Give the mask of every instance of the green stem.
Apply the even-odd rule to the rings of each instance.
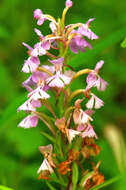
[[[84,94],[85,90],[86,89],[78,89],[80,90],[75,90],[69,97],[67,101],[67,106],[68,106],[72,99],[78,95],[83,94]]]

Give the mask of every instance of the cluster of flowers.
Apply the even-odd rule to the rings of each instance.
[[[39,41],[33,48],[25,43],[22,44],[28,49],[29,57],[24,63],[22,71],[26,73],[31,73],[31,76],[27,80],[23,82],[23,86],[28,90],[28,100],[18,108],[18,111],[24,110],[24,111],[30,114],[19,123],[19,127],[27,128],[36,127],[40,118],[49,128],[55,139],[57,134],[62,133],[61,137],[64,149],[68,149],[66,162],[57,155],[53,156],[53,146],[50,144],[46,146],[39,146],[40,151],[45,158],[37,172],[40,174],[39,179],[49,179],[49,176],[58,169],[59,173],[63,175],[69,174],[72,170],[71,167],[72,163],[78,160],[80,156],[89,157],[91,153],[86,147],[94,148],[95,152],[99,152],[97,146],[94,141],[94,138],[98,138],[91,123],[93,121],[92,116],[94,112],[93,109],[100,109],[104,104],[104,102],[90,91],[94,87],[101,91],[104,91],[108,83],[99,76],[99,72],[104,62],[102,60],[97,63],[94,70],[86,69],[76,72],[72,72],[71,67],[66,62],[67,53],[69,49],[76,54],[80,51],[85,52],[87,48],[92,48],[91,44],[86,40],[91,40],[98,39],[98,37],[90,28],[90,23],[95,19],[90,19],[84,24],[82,23],[72,24],[65,26],[65,17],[68,10],[72,5],[72,0],[67,0],[65,8],[62,15],[62,18],[57,21],[51,16],[43,13],[39,8],[34,11],[34,17],[37,21],[37,25],[42,25],[48,19],[50,22],[49,26],[51,30],[51,34],[44,36],[39,29],[34,30],[39,37]],[[49,91],[56,92],[56,103],[62,91],[64,95],[63,102],[64,107],[62,113],[62,117],[58,119],[49,101],[50,96]],[[71,93],[70,86],[71,82],[82,74],[88,74],[86,81],[86,89],[78,89]],[[100,183],[104,181],[103,176],[98,173],[98,167],[96,166],[93,174],[82,184],[89,189],[89,179],[95,176],[95,181],[93,185],[99,184],[98,180],[96,180],[96,175],[102,177]],[[53,119],[45,114],[38,111],[43,104],[52,113]],[[48,65],[43,65],[40,63],[39,56],[42,56],[45,55],[49,57],[48,61]],[[69,150],[69,144],[73,144],[73,139],[78,142],[80,142],[76,151],[73,149]],[[71,100],[82,92],[84,98],[75,100],[74,106],[71,106]],[[86,110],[84,111],[81,107],[81,101],[85,101]],[[59,52],[59,57],[51,53],[51,49]],[[68,185],[72,188],[72,182]],[[53,121],[53,126],[49,123]],[[63,160],[60,162],[57,160]],[[65,154],[63,151],[62,154]]]

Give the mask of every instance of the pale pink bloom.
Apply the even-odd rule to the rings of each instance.
[[[23,88],[24,87],[30,92],[33,90],[32,87],[33,86],[37,85],[35,83],[34,81],[33,83],[32,76],[29,77],[29,78],[22,83]]]
[[[96,82],[96,85],[95,85],[99,91],[104,91],[106,88],[108,84],[107,82],[100,77],[99,76]]]
[[[34,30],[37,35],[42,38],[44,37],[41,32],[41,31],[35,28]]]
[[[23,128],[27,128],[36,127],[38,123],[38,117],[35,115],[30,115],[25,118],[25,119],[20,122],[18,126]]]
[[[81,109],[77,110],[79,109],[75,109],[74,113],[73,114],[74,123],[77,125],[85,124],[89,122],[89,121],[93,121],[93,119],[85,112]]]
[[[102,67],[104,63],[104,61],[102,60],[98,62],[95,67],[94,71],[97,73],[99,72],[99,71]]]
[[[90,73],[88,75],[86,79],[87,85],[86,89],[88,90],[89,89],[93,87],[97,87],[98,90],[103,91],[106,89],[108,83],[104,80],[98,75],[99,71],[104,63],[104,61],[100,60],[102,61],[99,61],[96,65],[95,69]]]
[[[42,48],[42,42],[38,42],[40,43],[35,44],[33,51],[31,53],[32,56],[37,57],[38,55],[41,56],[46,54],[46,50],[43,46]]]
[[[89,27],[89,23],[95,19],[89,19],[86,24],[84,24],[78,28],[78,33],[82,35],[87,37],[88,38],[92,40],[97,39],[98,39],[98,37],[94,32],[93,33]]]
[[[32,100],[31,103],[32,106],[36,108],[37,107],[41,107],[41,102],[38,100]]]
[[[41,66],[48,70],[52,73],[56,72],[55,71],[55,70],[54,66],[44,65]]]
[[[86,104],[86,106],[88,109],[92,109],[94,107],[96,109],[97,109],[101,108],[104,104],[104,102],[99,98],[92,93],[91,92],[91,96],[92,96]]]
[[[73,38],[72,39],[70,43],[70,48],[73,53],[77,54],[80,49],[81,52],[85,52],[85,48],[88,47],[88,48],[92,48],[91,44],[90,44],[83,38],[79,35],[77,35]]]
[[[47,99],[51,96],[47,94],[43,89],[44,88],[40,86],[39,85],[36,89],[28,94],[28,97],[30,97],[30,100],[36,100],[43,99]]]
[[[66,4],[65,2],[66,7],[70,7],[68,8],[72,7],[72,1],[70,0],[66,0]]]
[[[81,133],[82,138],[88,137],[91,138],[96,138],[97,139],[98,138],[93,128],[89,123],[88,125],[85,129],[84,132]]]
[[[56,72],[57,73],[61,72],[60,73],[62,72],[62,68],[64,59],[65,58],[61,57],[60,58],[52,60],[50,60],[48,59],[49,62],[53,64]]]
[[[49,24],[51,30],[53,33],[57,30],[56,26],[54,22],[50,22],[50,26]]]
[[[84,130],[85,129],[85,125],[84,124],[80,124],[79,126],[78,124],[77,131],[79,131],[80,132]]]
[[[93,121],[93,119],[87,114],[85,114],[87,113],[83,111],[82,117],[81,120],[81,124],[85,124],[89,122],[89,121]]]
[[[49,62],[55,65],[60,64],[58,65],[63,65],[64,58],[62,57],[60,57],[60,58],[52,60],[50,60],[48,59]]]
[[[36,110],[34,106],[33,108],[33,105],[32,105],[30,100],[28,100],[18,108],[18,111],[22,111],[20,110],[27,111],[35,111]]]
[[[31,76],[33,82],[37,84],[39,81],[44,81],[47,76],[47,74],[43,72],[37,71],[35,72],[33,72]]]
[[[50,171],[48,172],[53,173],[53,169],[49,163],[46,158],[45,158],[42,163],[40,167],[37,172],[37,173],[41,173],[43,171]]]
[[[23,42],[23,44],[22,42],[23,46],[25,46],[28,50],[32,51],[34,49],[32,47],[27,44]]]
[[[38,20],[37,23],[38,25],[42,25],[46,19],[42,17],[43,14],[41,10],[40,9],[36,9],[34,12],[34,18]]]
[[[25,43],[23,43],[24,46],[28,48],[30,56],[27,60],[25,60],[22,70],[23,72],[27,73],[36,71],[36,68],[37,70],[39,63],[40,65],[39,57],[38,59],[37,55],[32,55],[32,53],[34,50],[34,49]]]
[[[62,88],[66,85],[70,83],[71,79],[70,77],[63,75],[65,74],[60,74],[60,72],[57,72],[54,76],[50,77],[46,80],[47,84],[51,87],[57,87]]]
[[[91,110],[92,109],[88,109],[84,112],[90,116],[92,116],[93,115],[95,111]]]
[[[40,62],[38,58],[39,57],[35,57],[31,56],[33,57],[30,56],[24,63],[22,70],[23,72],[27,73],[36,71],[36,68],[37,70],[39,63],[40,65]]]
[[[70,144],[75,137],[76,136],[80,134],[80,132],[72,129],[68,129],[68,133],[67,137]]]

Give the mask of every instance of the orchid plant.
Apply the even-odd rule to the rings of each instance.
[[[44,155],[44,159],[38,171],[38,180],[45,180],[50,189],[55,189],[55,184],[58,185],[59,189],[79,190],[83,189],[87,190],[104,182],[104,175],[98,171],[101,162],[95,163],[90,159],[100,153],[100,148],[95,142],[98,138],[96,133],[92,124],[94,111],[100,108],[104,105],[104,102],[92,92],[92,88],[96,88],[100,91],[104,91],[108,83],[100,77],[99,72],[105,61],[100,60],[94,69],[85,69],[75,72],[71,66],[68,63],[70,49],[74,54],[78,54],[78,51],[85,52],[87,47],[91,50],[92,46],[89,41],[92,40],[98,39],[98,37],[90,28],[90,23],[95,19],[93,18],[89,19],[85,24],[81,23],[65,25],[66,12],[72,7],[72,0],[67,0],[63,11],[62,18],[57,20],[52,16],[44,13],[39,9],[34,10],[34,17],[37,21],[37,23],[40,27],[46,20],[50,21],[49,26],[51,30],[51,33],[45,36],[37,29],[34,30],[40,41],[32,47],[23,42],[23,44],[28,50],[29,57],[24,63],[22,71],[26,73],[31,73],[31,76],[27,80],[23,82],[23,86],[28,90],[28,100],[21,105],[18,109],[18,111],[24,110],[29,115],[22,120],[19,124],[19,127],[28,128],[37,127],[39,120],[48,127],[47,132],[42,132],[42,134],[48,138],[50,142],[48,145],[39,147],[40,152]],[[74,91],[71,90],[71,85],[79,76],[87,74],[85,85],[83,89],[77,89]],[[40,61],[39,57],[44,55],[48,57],[48,61],[47,65],[43,65]],[[46,113],[42,111],[42,107],[46,107]],[[88,161],[89,168],[85,165]],[[77,98],[82,94],[83,98]]]

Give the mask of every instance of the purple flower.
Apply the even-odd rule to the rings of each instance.
[[[56,26],[54,22],[50,22],[50,25],[49,26],[52,32],[55,33],[56,29],[57,30]]]
[[[41,32],[41,31],[35,28],[34,30],[37,35],[42,38],[44,37]]]
[[[60,73],[61,72],[55,72],[57,73],[53,76],[48,78],[46,81],[48,85],[48,86],[53,87],[64,88],[64,86],[70,83],[71,79],[70,77],[66,76],[65,75]]]
[[[51,96],[49,95],[44,91],[42,86],[38,86],[36,89],[28,94],[28,97],[30,97],[30,100],[36,100],[43,99],[47,99]]]
[[[58,64],[62,65],[64,60],[64,58],[62,57],[57,59],[51,60],[49,60],[49,62],[55,65]]]
[[[104,80],[98,75],[99,71],[104,63],[104,61],[99,61],[96,65],[95,69],[90,73],[89,74],[86,79],[87,85],[86,89],[88,90],[89,89],[93,87],[97,87],[98,90],[103,91],[106,89],[108,83]]]
[[[36,110],[35,107],[33,107],[32,103],[31,105],[31,100],[28,100],[18,108],[18,111],[22,111],[20,110],[27,111],[35,111]]]
[[[97,109],[101,108],[104,104],[104,102],[99,98],[92,93],[91,94],[92,96],[87,103],[86,106],[88,109],[92,109],[94,107],[96,109]]]
[[[37,23],[38,25],[42,25],[44,23],[45,19],[45,18],[42,17],[43,14],[41,10],[40,9],[36,9],[34,12],[34,18],[38,20]]]
[[[42,42],[38,42],[40,43],[35,44],[33,51],[31,53],[32,56],[37,57],[38,55],[41,56],[46,54],[46,50],[43,46],[42,48]]]
[[[65,2],[66,7],[70,8],[71,6],[72,8],[72,1],[70,0],[66,0],[66,4]]]
[[[41,82],[45,80],[47,76],[47,74],[43,72],[37,71],[35,72],[33,72],[31,77],[33,82],[36,83],[36,84]]]
[[[27,128],[36,127],[38,123],[38,117],[35,115],[30,115],[28,116],[23,120],[20,122],[18,126],[20,127]]]
[[[32,77],[31,75],[29,78],[22,83],[23,88],[24,87],[30,92],[33,90],[31,86],[35,86],[35,82],[33,82]]]
[[[99,72],[99,71],[102,67],[104,63],[104,61],[102,60],[98,62],[95,67],[94,71],[97,73]]]
[[[32,100],[31,105],[36,108],[37,107],[41,107],[41,102],[38,100]]]
[[[74,123],[77,125],[87,124],[89,121],[93,121],[93,119],[85,112],[81,109],[77,110],[79,109],[75,109],[73,115]]]
[[[78,28],[78,33],[84,36],[85,36],[89,39],[94,40],[94,39],[98,39],[98,36],[95,34],[93,34],[95,33],[90,30],[92,29],[89,29],[89,23],[95,19],[89,19],[86,24],[84,24]]]
[[[97,139],[98,138],[93,128],[89,123],[87,127],[86,125],[86,129],[85,127],[84,132],[81,133],[82,138],[88,137],[91,138],[96,138]]]
[[[40,63],[39,59],[36,55],[34,56],[33,57],[32,53],[34,49],[25,43],[22,43],[24,46],[28,48],[29,52],[28,52],[30,56],[27,60],[25,60],[22,70],[23,72],[27,73],[36,71],[37,68]]]
[[[70,48],[73,53],[77,54],[79,50],[83,52],[85,52],[85,48],[88,47],[88,48],[92,48],[91,44],[89,44],[86,40],[81,37],[81,36],[78,35],[73,38],[72,39],[70,43]]]
[[[27,73],[31,72],[35,72],[38,67],[38,66],[40,63],[40,62],[37,56],[31,56],[26,60],[25,60],[22,70],[23,72]]]
[[[64,58],[62,57],[57,59],[51,60],[47,60],[54,65],[55,71],[59,73],[60,71],[62,74],[62,69]]]

